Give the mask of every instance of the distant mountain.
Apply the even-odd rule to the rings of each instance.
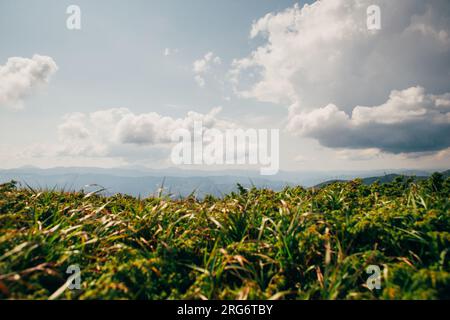
[[[374,183],[377,181],[382,184],[386,183],[390,183],[394,181],[397,177],[406,176],[406,177],[410,177],[417,181],[426,179],[429,177],[427,176],[423,176],[409,175],[403,174],[405,175],[393,174],[387,174],[389,175],[375,177],[371,177],[362,179],[363,183],[364,184],[369,185]]]
[[[322,188],[335,183],[345,182],[349,180],[339,180],[335,179],[333,180],[329,180],[318,184],[313,186],[312,188]]]
[[[300,185],[307,187],[320,187],[338,181],[346,181],[359,177],[363,179],[363,183],[369,184],[379,180],[383,183],[391,181],[401,174],[413,175],[420,179],[428,176],[434,171],[401,170],[394,173],[390,171],[370,171],[316,172],[312,171],[306,172],[294,172],[280,171],[276,176],[261,176],[258,171],[232,170],[215,171],[197,170],[185,170],[177,168],[153,169],[142,167],[103,168],[87,167],[59,167],[47,169],[32,167],[23,167],[15,169],[0,170],[0,183],[15,180],[28,187],[43,189],[60,189],[70,191],[77,191],[81,190],[90,191],[104,189],[103,194],[108,195],[120,193],[144,197],[159,193],[161,188],[164,194],[169,194],[175,197],[185,197],[193,194],[201,198],[208,194],[219,197],[232,191],[237,191],[237,183],[247,188],[254,186],[261,188],[268,188],[278,191],[287,186]],[[446,174],[450,173],[449,169]]]
[[[382,176],[378,176],[363,178],[361,179],[363,184],[367,185],[371,185],[377,181],[382,184],[386,183],[390,183],[394,181],[398,177],[403,176],[410,177],[417,181],[427,179],[431,174],[427,172],[421,172],[426,174],[421,175],[417,175],[406,172],[401,174],[387,174]],[[321,188],[334,183],[339,182],[345,182],[350,180],[329,180],[316,185],[315,184],[314,188]],[[441,172],[445,178],[450,176],[450,169],[445,171]]]
[[[193,194],[200,198],[208,194],[219,197],[232,191],[237,191],[237,183],[248,188],[255,186],[259,188],[269,188],[275,190],[280,190],[289,184],[279,181],[273,181],[260,178],[254,178],[231,176],[191,177],[165,177],[143,176],[124,176],[94,173],[90,174],[67,173],[53,174],[20,173],[16,171],[8,172],[0,171],[0,183],[15,180],[24,186],[39,189],[55,189],[69,191],[77,191],[81,190],[90,191],[105,189],[102,193],[106,195],[110,195],[120,193],[144,197],[161,193],[175,197],[186,197]]]

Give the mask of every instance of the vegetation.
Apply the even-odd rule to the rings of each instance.
[[[239,192],[230,194],[221,199],[210,196],[201,201],[191,197],[180,201],[165,197],[138,199],[123,195],[103,197],[95,193],[80,193],[21,189],[13,182],[0,185],[0,299],[198,299],[450,299],[450,219],[449,208],[450,180],[437,173],[422,182],[398,176],[392,183],[365,185],[360,180],[337,182],[319,189],[287,188],[280,192],[239,187]],[[369,265],[379,265],[382,271],[381,290],[369,290],[365,282],[370,275],[365,272]],[[74,264],[79,265],[81,272],[81,290],[67,290],[67,268]]]

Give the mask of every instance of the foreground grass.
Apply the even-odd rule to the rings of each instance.
[[[143,200],[121,195],[106,198],[95,194],[38,191],[18,189],[14,183],[0,185],[0,299],[123,299],[406,299],[450,299],[450,265],[449,261],[450,227],[449,200],[450,182],[436,173],[430,180],[416,183],[399,178],[392,184],[365,186],[358,180],[347,183],[336,183],[318,190],[287,188],[280,192],[241,188],[238,194],[233,193],[222,199],[207,198],[201,201],[191,198],[177,201],[166,198],[151,198]],[[74,264],[81,266],[81,290],[57,290],[66,284],[68,267]],[[368,265],[379,265],[382,270],[381,289],[370,291],[366,285]]]

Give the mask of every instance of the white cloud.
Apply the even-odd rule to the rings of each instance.
[[[103,157],[110,156],[131,157],[135,155],[148,155],[156,150],[166,149],[172,145],[171,136],[176,129],[183,129],[192,130],[194,121],[202,121],[204,128],[209,128],[223,129],[233,127],[232,123],[217,117],[222,108],[218,107],[213,109],[208,114],[203,114],[191,111],[183,118],[175,118],[164,116],[154,112],[140,114],[136,114],[125,108],[115,108],[88,113],[74,113],[65,116],[63,121],[58,128],[58,136],[61,143],[61,153],[76,156],[94,156]]]
[[[299,162],[305,162],[310,159],[302,155],[297,155],[294,159],[294,161]]]
[[[215,56],[213,52],[207,52],[204,57],[193,62],[193,71],[195,75],[194,79],[200,87],[204,87],[205,85],[205,80],[204,75],[210,72],[212,67],[215,65],[220,65],[221,63],[221,58],[217,56]]]
[[[302,6],[296,5],[278,13],[270,13],[253,23],[250,33],[251,39],[260,36],[264,42],[246,57],[233,61],[230,76],[238,96],[289,106],[288,130],[302,136],[316,139],[324,146],[338,149],[342,156],[348,156],[342,149],[363,149],[357,154],[352,150],[354,158],[375,157],[378,152],[414,154],[439,151],[450,146],[450,7],[447,0],[323,0]],[[381,30],[374,32],[367,29],[367,8],[371,5],[378,5],[381,9]]]
[[[438,152],[435,156],[435,158],[437,161],[444,160],[450,161],[450,148],[448,148],[443,150],[442,150]]]
[[[204,87],[206,83],[204,78],[202,77],[204,76],[199,75],[195,75],[194,78],[199,87]]]
[[[12,57],[8,59],[5,65],[0,65],[0,107],[5,106],[15,108],[23,108],[23,100],[33,93],[35,89],[48,82],[52,74],[56,72],[58,68],[56,64],[52,58],[47,56],[34,55],[31,59],[18,57]]]
[[[231,73],[237,91],[241,96],[281,104],[292,104],[294,108],[309,109],[320,107],[330,103],[342,106],[345,111],[351,111],[353,106],[363,104],[372,105],[380,103],[385,99],[391,90],[398,90],[419,85],[434,93],[450,92],[450,66],[448,58],[450,54],[450,16],[448,0],[323,0],[301,7],[297,5],[279,13],[271,13],[254,22],[250,34],[252,38],[262,36],[265,42],[245,58],[234,61]],[[381,6],[382,29],[375,34],[367,30],[366,21],[366,8],[373,4]],[[257,82],[243,78],[251,72],[258,74]]]
[[[387,102],[378,106],[358,106],[354,108],[350,117],[345,111],[341,110],[334,104],[330,104],[325,107],[309,111],[305,111],[290,115],[288,130],[300,135],[317,139],[322,145],[333,148],[350,148],[361,149],[374,148],[393,153],[411,153],[437,151],[450,147],[450,94],[438,95],[426,94],[423,87],[413,87],[402,91],[392,91]]]
[[[175,48],[171,49],[173,48],[165,48],[163,55],[167,57],[178,53],[179,51],[179,49]]]

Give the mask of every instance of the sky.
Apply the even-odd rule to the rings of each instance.
[[[30,165],[42,167],[67,166],[117,167],[122,166],[172,167],[170,152],[172,147],[171,132],[179,128],[192,129],[193,120],[202,120],[209,129],[254,128],[280,130],[280,164],[282,170],[433,169],[450,167],[450,3],[446,0],[335,0],[309,1],[265,0],[190,1],[48,0],[0,0],[0,169]],[[81,30],[67,29],[67,7],[77,5],[81,11]],[[374,5],[380,9],[380,28],[369,29],[368,20],[373,13],[366,10]]]

